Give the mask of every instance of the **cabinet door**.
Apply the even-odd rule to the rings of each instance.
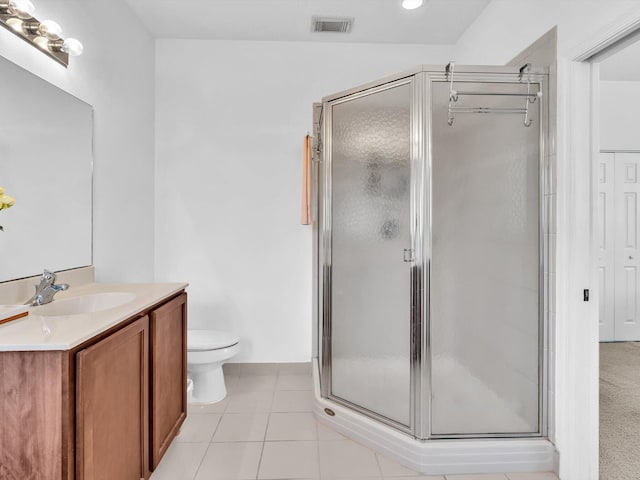
[[[149,477],[148,460],[148,317],[145,316],[88,348],[77,353],[76,432],[76,480],[138,480]]]
[[[151,353],[151,470],[155,469],[173,439],[177,434],[186,417],[187,401],[186,397],[187,327],[187,293],[183,293],[150,313]]]

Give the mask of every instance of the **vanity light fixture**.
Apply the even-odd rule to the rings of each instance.
[[[52,20],[46,20],[40,21],[33,16],[35,8],[31,0],[0,0],[0,22],[4,27],[66,67],[69,62],[69,56],[77,56],[82,53],[83,47],[81,42],[73,38],[62,38],[63,31],[59,24]]]
[[[423,4],[423,0],[403,0],[402,5],[402,7],[408,10],[412,10],[417,8],[421,6]]]

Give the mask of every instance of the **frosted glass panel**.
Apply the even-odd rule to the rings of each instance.
[[[432,434],[535,433],[539,428],[539,128],[538,102],[533,107],[533,126],[525,128],[520,115],[456,115],[454,127],[447,126],[448,84],[432,83],[432,152],[433,156],[431,297]],[[522,107],[522,97],[460,97],[459,106]],[[493,91],[527,91],[521,84],[489,84],[467,83],[456,87],[460,90]]]
[[[406,425],[410,422],[410,264],[403,261],[403,251],[410,246],[409,226],[410,170],[410,112],[411,86],[406,84],[363,97],[353,99],[332,106],[332,138],[331,157],[332,173],[331,328],[332,394],[357,405]]]

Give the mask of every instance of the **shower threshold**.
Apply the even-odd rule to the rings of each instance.
[[[334,402],[321,397],[317,359],[313,360],[313,411],[318,420],[340,433],[376,451],[386,455],[407,467],[425,474],[458,474],[524,472],[558,471],[558,456],[555,447],[548,439],[540,438],[452,439],[442,440],[420,440]]]

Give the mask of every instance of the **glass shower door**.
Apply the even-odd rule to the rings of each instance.
[[[411,289],[410,277],[411,245],[410,223],[411,213],[411,118],[412,84],[408,79],[328,102],[325,106],[329,131],[328,159],[330,230],[330,272],[329,305],[325,304],[330,326],[330,395],[334,399],[408,427],[410,423],[411,366],[410,361]]]

